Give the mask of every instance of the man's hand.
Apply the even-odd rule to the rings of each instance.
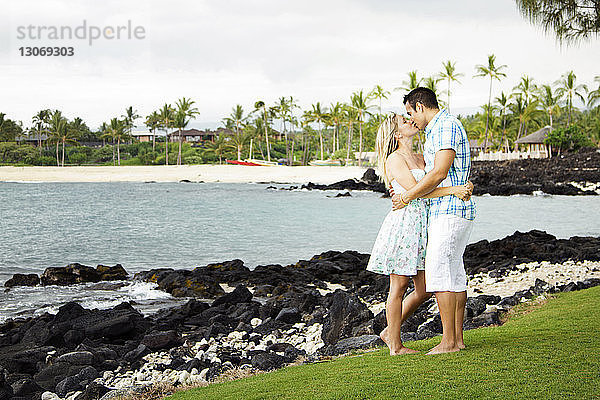
[[[391,199],[393,204],[393,210],[399,210],[405,207],[404,203],[403,205],[402,203],[400,194],[394,194]]]

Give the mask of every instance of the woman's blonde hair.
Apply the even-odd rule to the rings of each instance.
[[[389,186],[389,179],[387,174],[386,165],[387,158],[398,148],[398,142],[396,136],[397,129],[396,114],[391,114],[382,122],[378,129],[375,146],[376,152],[378,173],[380,181],[385,182],[386,186]]]

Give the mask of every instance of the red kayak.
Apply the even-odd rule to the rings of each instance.
[[[226,160],[227,163],[230,164],[238,165],[251,166],[260,166],[260,164],[255,163],[251,162],[241,161],[230,160]]]

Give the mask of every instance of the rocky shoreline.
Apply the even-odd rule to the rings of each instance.
[[[388,287],[388,278],[365,270],[369,255],[351,251],[341,252],[329,251],[288,266],[268,265],[249,270],[239,259],[189,270],[157,269],[139,273],[125,282],[140,281],[153,282],[162,290],[188,300],[184,305],[145,316],[127,302],[106,310],[88,310],[73,302],[62,305],[56,315],[46,314],[37,317],[8,320],[0,326],[0,399],[108,399],[154,385],[166,383],[177,386],[204,384],[232,371],[269,371],[292,363],[311,362],[348,352],[383,345],[377,335],[385,326],[384,302]],[[485,240],[469,245],[465,254],[465,265],[471,278],[465,325],[466,329],[500,324],[501,313],[519,303],[548,293],[583,289],[600,284],[600,238],[586,237],[559,239],[540,231],[530,231],[489,242]],[[114,279],[123,283],[125,269],[121,266],[95,268],[72,264],[66,267],[47,269],[41,277],[16,275],[5,283],[6,288],[23,284],[50,285]],[[408,341],[428,338],[441,334],[441,323],[434,300],[429,300],[403,325],[403,338]]]
[[[543,193],[553,195],[600,195],[600,150],[592,149],[583,149],[579,152],[564,154],[558,157],[547,159],[529,159],[505,161],[477,161],[472,163],[472,172],[471,179],[475,185],[473,195],[481,195],[506,196],[519,194],[530,195],[537,193]],[[300,186],[293,186],[288,189],[325,190],[339,190],[344,191],[365,190],[388,194],[384,184],[379,182],[374,170],[369,168],[360,180],[356,179],[349,179],[326,185],[311,183]]]

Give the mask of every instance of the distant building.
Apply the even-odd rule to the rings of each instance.
[[[274,129],[270,128],[269,131],[269,136],[274,139],[280,141],[284,139],[285,137],[286,136],[282,133]],[[288,136],[292,134],[292,132],[288,132]]]
[[[28,135],[22,135],[15,137],[15,141],[20,144],[26,143],[35,146],[37,146],[40,140],[43,146],[44,142],[50,137],[46,134],[42,134],[32,133]]]
[[[15,141],[20,144],[26,143],[31,145],[37,147],[41,140],[41,145],[46,147],[50,144],[46,141],[51,138],[49,135],[45,134],[30,133],[29,135],[23,135],[15,137]],[[84,142],[78,139],[77,140],[77,146],[98,147],[102,147],[103,143],[98,141]],[[72,146],[71,144],[67,144],[67,146]],[[55,144],[55,141],[52,142]]]
[[[131,136],[135,139],[140,142],[151,142],[153,137],[155,134],[147,130],[143,130],[139,131],[140,130],[132,132]]]
[[[469,139],[469,145],[472,158],[473,157],[475,157],[479,155],[484,149],[483,145],[483,141],[480,142],[479,140],[475,139]]]
[[[520,146],[522,145],[526,145],[526,151],[512,151],[508,152],[500,151],[486,153],[480,150],[478,154],[473,154],[475,161],[498,161],[522,159],[537,158],[546,158],[551,157],[551,146],[544,143],[544,142],[552,128],[550,126],[546,126],[530,134],[517,140],[516,144]]]
[[[213,142],[218,135],[223,134],[232,134],[230,130],[222,128],[215,130],[217,131],[205,130],[200,130],[193,128],[191,129],[181,130],[182,141],[185,143],[198,144],[206,142]],[[153,136],[164,137],[164,131],[160,131],[160,133],[156,134],[146,130],[133,131],[132,135],[138,142],[150,142],[153,140]],[[176,130],[168,133],[169,142],[179,142],[179,131]]]
[[[181,134],[183,143],[194,143],[213,142],[218,133],[214,131],[207,130],[203,131],[193,128],[192,129],[182,130],[181,133],[177,130],[169,133],[169,142],[178,142]]]
[[[549,126],[545,126],[537,131],[519,139],[515,143],[522,145],[526,145],[527,149],[526,153],[528,158],[548,158],[551,153],[551,146],[544,143],[552,129],[553,128]]]

